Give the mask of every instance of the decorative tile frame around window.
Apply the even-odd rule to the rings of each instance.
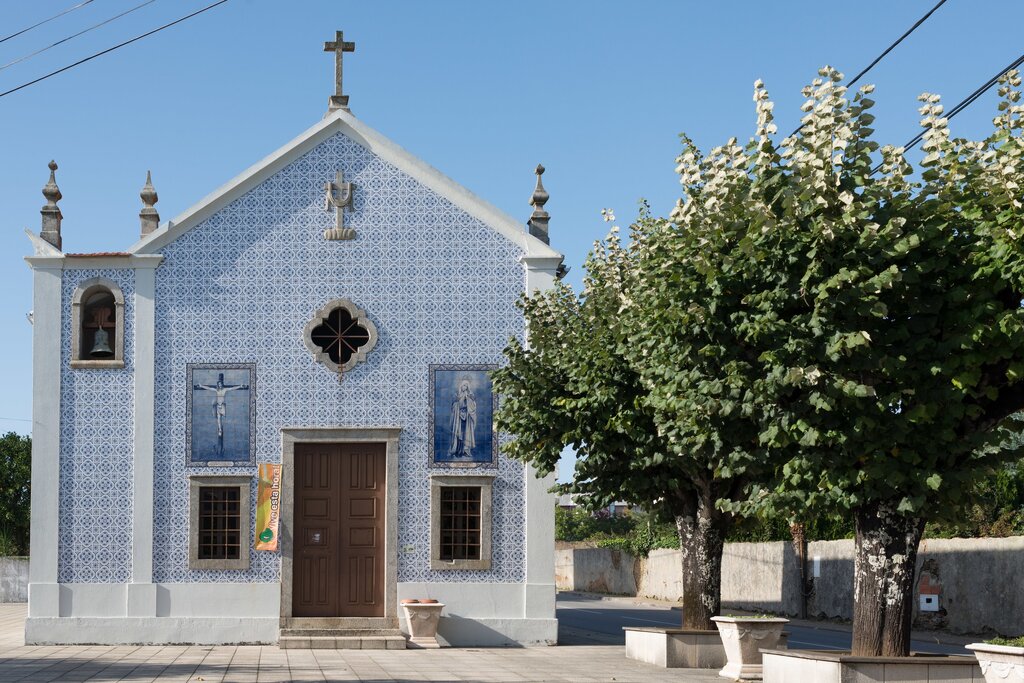
[[[373,350],[378,340],[378,333],[376,327],[363,310],[347,298],[338,298],[332,300],[317,311],[312,320],[307,323],[303,332],[303,340],[306,347],[313,355],[315,360],[335,373],[347,372],[366,359],[369,352]],[[317,338],[318,333],[332,324],[332,314],[341,313],[353,326],[354,336],[351,340],[345,338],[346,330],[340,329],[336,330],[338,351],[345,353],[337,359],[332,358],[330,349],[320,345]]]
[[[75,369],[104,369],[124,367],[124,316],[125,300],[121,289],[115,282],[106,278],[96,277],[81,282],[74,292],[71,303],[71,355],[70,366]],[[109,293],[113,299],[113,329],[108,340],[112,354],[111,358],[88,358],[83,351],[83,346],[87,342],[85,328],[90,322],[83,318],[91,298],[101,293]]]
[[[186,467],[250,466],[255,464],[256,404],[256,363],[191,363],[186,365],[186,422],[185,437]]]
[[[432,474],[430,480],[430,570],[490,570],[492,554],[492,532],[493,498],[492,494],[494,478],[493,474],[455,475]],[[477,557],[461,559],[442,559],[444,540],[442,534],[442,495],[445,489],[460,489],[463,488],[479,488],[479,536],[478,540],[479,552]]]
[[[429,410],[428,465],[433,468],[497,468],[499,438],[494,426],[493,416],[499,400],[493,389],[490,373],[499,367],[495,364],[430,364],[429,369]],[[473,422],[455,420],[460,405],[466,403],[467,395],[473,406],[468,412]],[[458,431],[471,428],[472,440],[464,435],[460,438]]]
[[[189,538],[188,565],[190,570],[248,570],[250,562],[250,554],[252,550],[250,546],[251,508],[250,492],[251,476],[208,476],[194,475],[189,477]],[[227,557],[211,559],[201,558],[200,553],[201,538],[203,530],[200,523],[201,509],[201,491],[205,488],[220,488],[238,490],[238,524],[237,535],[238,557],[234,558]]]

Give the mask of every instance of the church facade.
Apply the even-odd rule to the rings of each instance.
[[[563,258],[548,245],[544,190],[538,174],[533,217],[525,227],[380,135],[351,114],[339,80],[342,52],[351,51],[340,35],[324,48],[337,54],[339,84],[324,119],[174,219],[160,225],[150,180],[142,191],[141,238],[124,253],[78,254],[62,252],[60,195],[52,162],[40,235],[30,233],[34,283],[32,525],[27,643],[279,643],[306,647],[319,636],[355,647],[405,647],[402,600],[437,600],[445,605],[438,637],[451,645],[553,644],[556,640],[552,481],[500,453],[489,374],[510,337],[525,334],[517,298],[553,286]]]

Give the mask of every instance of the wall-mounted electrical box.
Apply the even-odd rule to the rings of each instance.
[[[919,597],[919,610],[922,612],[939,612],[939,604],[938,595],[932,594],[921,594]]]

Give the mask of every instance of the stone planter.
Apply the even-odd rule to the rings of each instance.
[[[665,668],[685,668],[720,669],[726,665],[727,659],[719,630],[698,630],[648,627],[624,627],[625,639],[625,650],[627,658]],[[789,634],[784,631],[781,636],[778,647],[785,650]]]
[[[1008,646],[983,643],[974,643],[966,646],[966,648],[973,651],[980,667],[986,683],[1019,683],[1024,682],[1024,647]]]
[[[719,669],[726,665],[726,657],[721,638],[717,630],[700,630],[634,627],[625,627],[625,649],[627,658],[665,668],[692,668]]]
[[[402,606],[405,612],[409,627],[410,636],[409,647],[431,649],[441,647],[436,638],[439,619],[445,604],[437,602],[407,602],[403,601]]]
[[[727,659],[726,666],[718,673],[721,677],[733,680],[762,680],[762,649],[774,649],[778,647],[784,625],[788,623],[788,619],[778,618],[727,617],[712,617],[718,628]]]
[[[927,681],[941,681],[945,683],[979,683],[983,678],[977,663],[971,657],[917,654],[907,657],[855,657],[845,652],[800,650],[764,650],[763,654],[763,679],[765,683],[790,683],[806,681],[817,683],[862,683],[873,682],[896,683],[919,683]],[[1004,679],[1001,683],[1014,683]]]

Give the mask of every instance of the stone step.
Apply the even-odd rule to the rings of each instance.
[[[391,650],[406,649],[407,642],[403,635],[379,635],[377,636],[311,636],[307,637],[281,636],[278,644],[281,649],[334,649]]]
[[[398,619],[394,617],[285,617],[280,620],[280,629],[322,629],[326,630],[343,629],[399,629]]]
[[[296,637],[300,638],[321,637],[367,637],[400,636],[403,634],[397,629],[391,628],[379,628],[357,629],[344,628],[328,629],[296,628],[281,628],[279,637]]]

